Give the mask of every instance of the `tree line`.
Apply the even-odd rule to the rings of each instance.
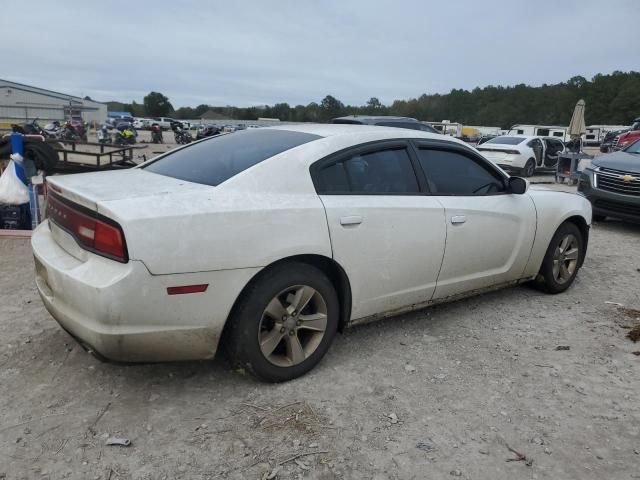
[[[129,111],[135,116],[173,116],[180,119],[196,119],[213,114],[222,118],[251,121],[260,117],[277,118],[283,121],[310,122],[326,122],[336,117],[346,115],[393,115],[413,117],[422,120],[435,121],[448,120],[469,125],[497,126],[505,129],[516,123],[527,124],[568,125],[574,107],[579,98],[586,101],[586,124],[630,124],[634,118],[640,117],[640,72],[627,72],[615,71],[608,75],[597,74],[590,81],[581,76],[575,76],[565,82],[535,87],[522,84],[511,86],[488,86],[471,90],[453,89],[447,94],[424,94],[419,97],[406,100],[396,100],[390,105],[383,105],[375,96],[361,106],[347,105],[329,94],[318,103],[291,106],[287,103],[243,108],[230,106],[212,106],[204,104],[193,107],[181,107],[175,110],[167,97],[157,91],[145,96],[142,104],[109,102],[109,109]]]

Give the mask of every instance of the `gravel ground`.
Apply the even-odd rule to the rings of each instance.
[[[551,297],[526,287],[517,287],[359,327],[339,335],[324,361],[309,375],[283,385],[263,384],[231,370],[226,361],[124,366],[102,363],[85,353],[44,310],[34,287],[30,248],[27,240],[0,240],[0,479],[185,479],[228,478],[398,479],[451,478],[479,479],[550,478],[610,479],[640,478],[640,357],[632,354],[640,348],[625,337],[629,327],[640,322],[639,314],[606,302],[617,302],[629,308],[640,308],[640,226],[610,221],[594,226],[587,260],[573,287],[567,293]],[[129,447],[105,445],[111,436],[131,439]]]

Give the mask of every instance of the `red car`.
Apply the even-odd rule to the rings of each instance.
[[[640,117],[634,120],[630,130],[617,136],[614,140],[612,146],[614,150],[621,150],[625,148],[640,139]]]

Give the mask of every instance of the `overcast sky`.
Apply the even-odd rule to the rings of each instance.
[[[385,104],[427,93],[445,93],[454,88],[472,89],[476,86],[555,83],[580,74],[590,79],[597,72],[640,70],[640,51],[637,34],[640,23],[640,0],[453,0],[327,0],[163,1],[54,1],[5,2],[0,23],[5,48],[1,78],[99,100],[140,101],[151,89],[166,94],[175,107],[201,104],[246,106],[282,102],[306,104],[330,94],[348,104],[362,104],[375,95]]]

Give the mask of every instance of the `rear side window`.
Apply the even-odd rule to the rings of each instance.
[[[486,142],[486,143],[510,145],[516,145],[521,143],[526,139],[522,137],[499,136],[491,139]],[[517,133],[521,133],[520,129]]]
[[[250,129],[210,138],[193,144],[178,150],[148,165],[144,169],[151,172],[191,182],[215,186],[220,184],[241,172],[271,157],[293,148],[320,138],[320,136],[306,133],[283,130],[255,129]]]
[[[355,155],[323,168],[319,173],[320,193],[369,194],[407,194],[419,192],[419,186],[407,150],[400,148]]]
[[[419,162],[425,173],[430,191],[435,195],[455,195],[464,196],[493,194],[502,192],[506,189],[502,180],[477,162],[470,158],[454,151],[425,149],[421,148],[419,152]]]

